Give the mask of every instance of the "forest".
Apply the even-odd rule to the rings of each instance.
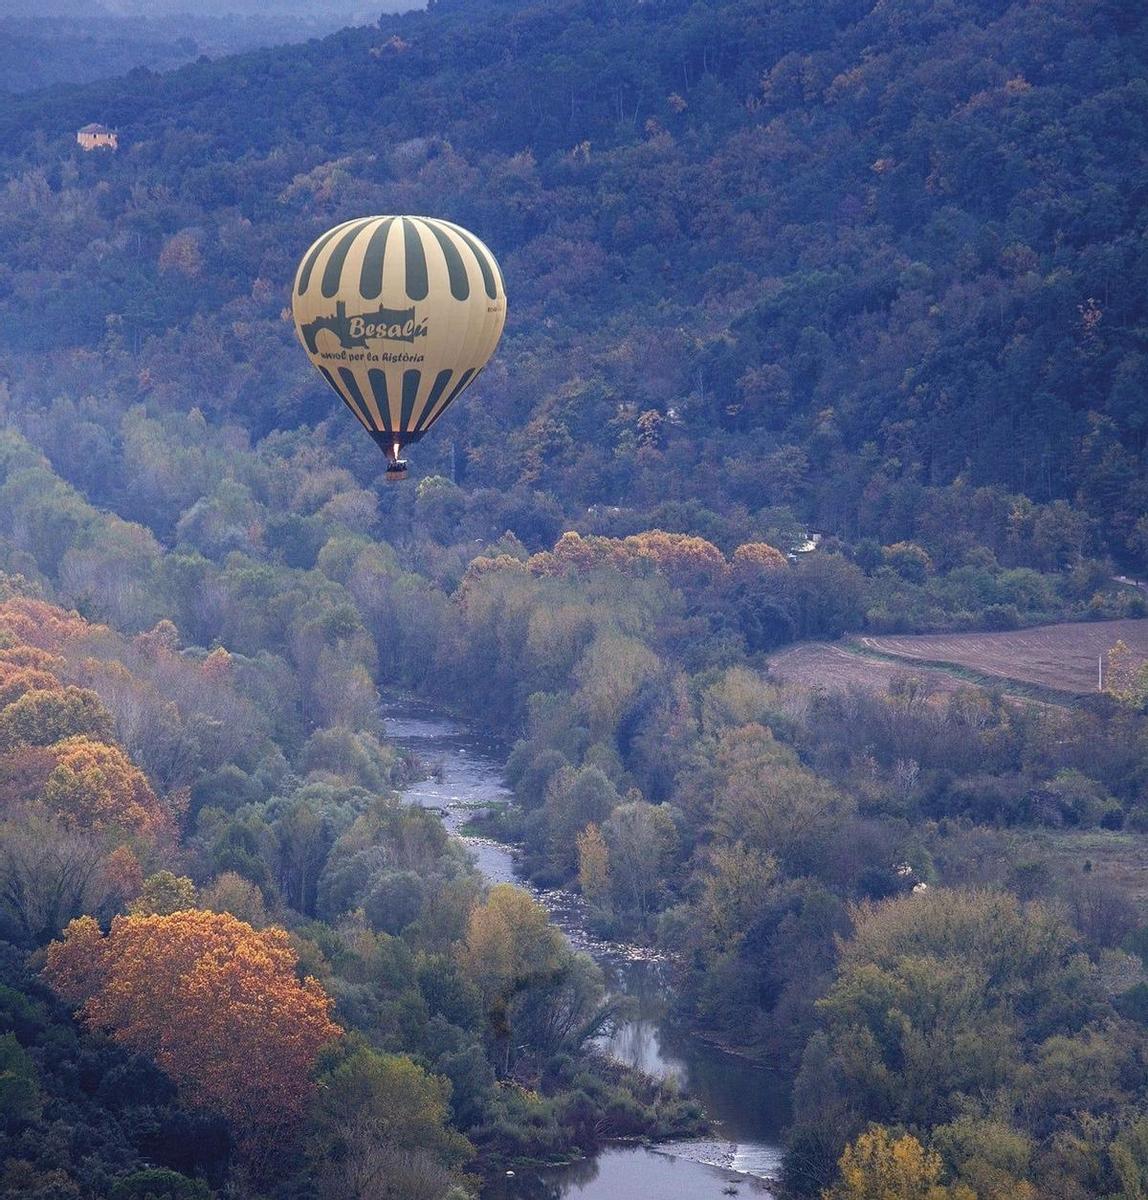
[[[1096,868],[1092,845],[1140,850],[1148,833],[1148,673],[1113,651],[1108,689],[1073,704],[1033,703],[973,683],[939,695],[909,670],[880,692],[812,690],[770,676],[769,653],[797,640],[1148,616],[1144,590],[1115,579],[1148,571],[1146,13],[1120,0],[615,2],[442,1],[311,42],[6,97],[0,126],[0,1197],[464,1199],[516,1162],[567,1159],[619,1138],[666,1140],[707,1128],[694,1101],[593,1051],[616,1014],[598,972],[522,889],[487,886],[436,817],[396,799],[425,766],[394,750],[381,727],[379,687],[418,693],[506,738],[514,802],[476,821],[484,834],[519,842],[531,881],[579,890],[597,931],[672,954],[681,1021],[793,1083],[782,1193],[835,1200],[1141,1200],[1148,1192],[1148,913],[1136,889]],[[379,453],[313,374],[289,326],[289,281],[316,235],[352,215],[434,212],[474,228],[499,257],[509,298],[509,326],[492,365],[412,454],[412,480],[384,488]],[[119,150],[83,153],[73,135],[91,119],[119,128]]]

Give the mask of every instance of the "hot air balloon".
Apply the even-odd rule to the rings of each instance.
[[[292,304],[297,333],[311,361],[387,455],[387,479],[401,479],[407,465],[400,455],[404,446],[419,440],[458,396],[476,379],[497,346],[506,318],[506,297],[501,272],[490,250],[474,235],[452,223],[428,217],[378,216],[350,220],[322,234],[305,253],[296,274]]]

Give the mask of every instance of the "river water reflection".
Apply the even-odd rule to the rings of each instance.
[[[674,1144],[656,1149],[609,1146],[593,1158],[567,1167],[523,1171],[487,1187],[483,1200],[701,1200],[733,1194],[767,1197],[770,1193],[762,1181],[780,1174],[781,1152],[779,1131],[788,1118],[786,1089],[777,1075],[716,1049],[675,1026],[669,1014],[668,973],[664,962],[630,959],[619,948],[593,938],[582,923],[577,896],[562,892],[541,892],[532,888],[575,947],[588,951],[604,970],[609,988],[635,998],[635,1016],[616,1031],[603,1048],[629,1065],[661,1077],[672,1077],[701,1102],[717,1126],[713,1141]],[[504,745],[408,697],[390,697],[382,707],[389,741],[416,754],[435,774],[409,787],[403,799],[439,810],[448,829],[457,834],[472,810],[510,798],[503,780]],[[492,882],[527,884],[516,875],[514,850],[488,840],[466,837],[479,869]]]

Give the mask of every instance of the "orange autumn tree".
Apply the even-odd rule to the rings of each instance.
[[[48,947],[44,975],[55,991],[79,1009],[86,1026],[108,1032],[116,1042],[151,1057],[175,1081],[185,1102],[220,1113],[230,1121],[249,1160],[258,1161],[299,1126],[313,1093],[312,1075],[321,1049],[343,1031],[330,1020],[332,1002],[315,978],[296,979],[297,957],[283,929],[258,930],[226,913],[185,910],[171,914],[116,917],[106,937],[90,916],[71,921],[62,940]]]
[[[655,529],[626,537],[622,543],[626,551],[634,560],[651,562],[675,586],[689,590],[711,585],[721,581],[728,572],[728,564],[719,548],[705,539],[694,535],[667,532]]]
[[[526,564],[532,573],[545,576],[573,573],[582,573],[602,567],[625,568],[630,563],[630,556],[618,539],[594,535],[583,536],[572,530],[562,535],[551,550],[533,555]]]
[[[728,572],[728,564],[720,549],[701,537],[653,529],[619,539],[596,535],[583,536],[575,532],[564,533],[552,550],[533,555],[526,564],[532,574],[544,576],[581,573],[600,568],[632,571],[649,565],[668,578],[674,586],[693,589],[710,585],[722,580]]]
[[[60,691],[63,686],[53,674],[41,669],[24,667],[0,661],[0,710],[32,691]]]
[[[39,801],[68,825],[97,831],[111,829],[144,836],[152,840],[169,840],[175,832],[174,816],[162,805],[143,774],[118,747],[83,737],[71,737],[48,748],[55,764],[46,778]]]
[[[0,663],[4,668],[17,667],[54,672],[59,670],[64,664],[64,659],[47,651],[31,645],[20,644],[0,649]],[[11,635],[10,631],[0,628],[0,638]]]
[[[47,602],[26,597],[14,597],[0,604],[0,629],[7,629],[17,641],[51,652],[57,652],[75,641],[108,632],[107,627],[90,623],[74,611],[70,612]]]

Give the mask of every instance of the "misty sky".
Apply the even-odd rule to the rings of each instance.
[[[0,0],[0,16],[17,17],[49,17],[54,16],[93,17],[104,15],[151,17],[187,13],[199,16],[262,16],[280,14],[323,23],[358,24],[373,22],[383,11],[402,11],[425,6],[418,0]]]

